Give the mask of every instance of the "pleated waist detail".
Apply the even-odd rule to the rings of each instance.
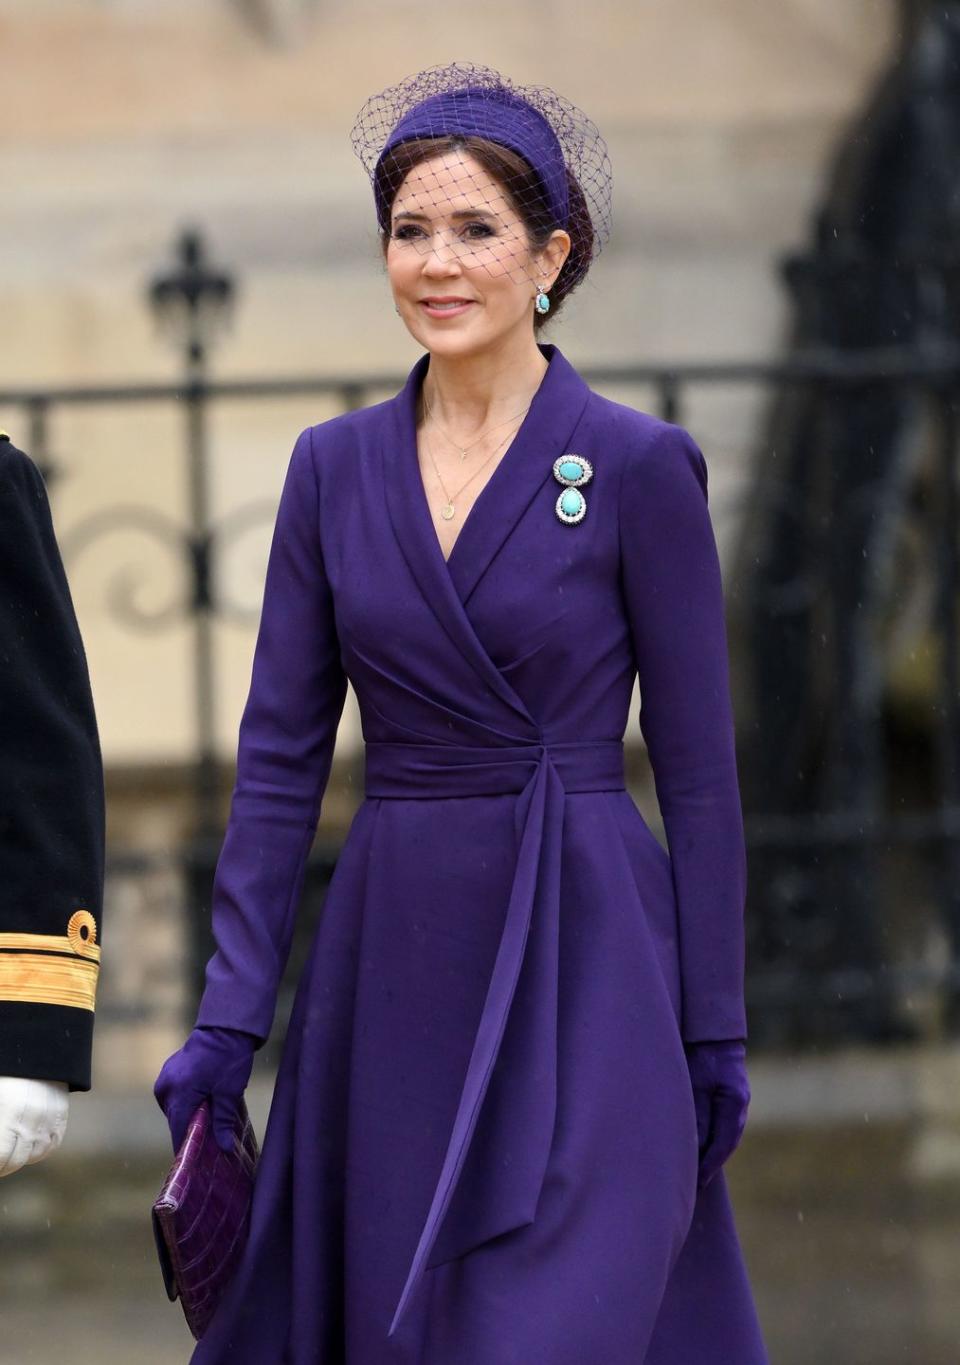
[[[590,740],[524,744],[513,746],[472,746],[372,741],[365,745],[365,795],[374,798],[434,798],[479,796],[520,793],[528,784],[545,758],[552,764],[566,793],[625,789],[623,740]]]

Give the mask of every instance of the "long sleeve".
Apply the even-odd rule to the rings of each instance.
[[[93,1025],[99,967],[104,853],[104,803],[102,765],[87,663],[41,475],[28,457],[0,438],[0,851],[0,1076],[64,1082],[73,1090],[90,1089]]]
[[[689,1042],[747,1036],[743,991],[746,858],[736,760],[721,572],[707,504],[707,466],[701,451],[685,429],[666,423],[656,438],[628,459],[621,488],[620,525],[622,580],[634,645],[641,697],[640,724],[651,762],[672,865],[677,905],[683,1009],[682,1037]]]
[[[320,532],[320,495],[312,429],[305,430],[296,442],[283,488],[269,560],[250,690],[240,728],[236,782],[228,825],[215,876],[211,909],[216,950],[209,963],[197,1023],[242,1029],[263,1039],[269,1035],[280,977],[287,959],[304,872],[332,763],[335,740],[346,694],[331,592],[324,565]]]

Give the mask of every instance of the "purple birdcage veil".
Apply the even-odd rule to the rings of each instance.
[[[396,249],[436,250],[438,240],[468,268],[482,268],[492,275],[508,273],[518,280],[530,278],[531,249],[538,249],[558,227],[570,233],[572,248],[552,291],[561,298],[578,284],[610,235],[612,173],[607,148],[594,123],[568,100],[544,86],[518,86],[494,70],[470,64],[429,67],[368,99],[358,115],[351,133],[352,146],[371,178],[379,226]]]

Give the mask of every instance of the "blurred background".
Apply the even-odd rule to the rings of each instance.
[[[227,807],[273,515],[293,441],[304,426],[396,391],[418,353],[390,304],[367,180],[348,143],[353,117],[368,95],[429,64],[471,60],[559,90],[592,115],[610,144],[614,175],[614,239],[548,334],[599,391],[687,425],[708,457],[711,511],[723,561],[749,858],[748,979],[753,1101],[747,1136],[727,1169],[765,1333],[776,1365],[954,1365],[960,1355],[960,672],[957,456],[960,388],[960,2],[946,0],[555,0],[426,7],[390,0],[0,0],[0,424],[43,468],[90,663],[107,773],[109,862],[92,1094],[75,1096],[63,1150],[0,1184],[0,1363],[185,1362],[192,1339],[161,1288],[148,1212],[170,1160],[166,1125],[150,1094],[159,1064],[185,1037],[208,950],[210,881]],[[361,736],[349,696],[273,1040],[259,1057],[250,1106],[261,1135],[293,981],[362,787]],[[635,713],[629,731],[631,788],[646,818],[663,835]]]

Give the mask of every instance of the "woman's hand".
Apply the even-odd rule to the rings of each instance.
[[[250,1077],[254,1056],[259,1040],[252,1034],[228,1028],[199,1026],[191,1033],[183,1047],[166,1061],[154,1085],[154,1094],[168,1121],[174,1152],[181,1146],[191,1119],[204,1100],[210,1099],[214,1135],[218,1145],[223,1151],[232,1151],[234,1144],[234,1128],[237,1111]]]
[[[750,1091],[745,1062],[745,1043],[741,1039],[685,1043],[685,1049],[694,1095],[700,1153],[698,1189],[705,1188],[738,1146],[745,1127],[750,1099]]]
[[[0,1177],[10,1175],[25,1165],[40,1161],[60,1145],[67,1125],[68,1109],[68,1087],[65,1082],[27,1079],[16,1077],[0,1077]]]

